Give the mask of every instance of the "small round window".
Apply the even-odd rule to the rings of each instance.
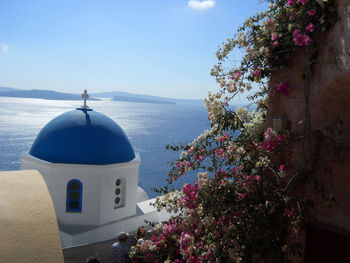
[[[115,194],[118,195],[119,195],[121,191],[120,188],[118,188],[115,190]]]
[[[118,197],[116,198],[115,199],[115,204],[119,204],[120,202],[120,198]]]
[[[116,180],[116,184],[117,186],[121,185],[121,180],[119,179]]]

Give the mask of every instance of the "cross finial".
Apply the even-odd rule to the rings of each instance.
[[[85,88],[83,95],[82,93],[82,97],[84,100],[84,105],[81,107],[84,109],[86,109],[90,107],[86,105],[86,101],[89,97],[89,96],[86,89]]]

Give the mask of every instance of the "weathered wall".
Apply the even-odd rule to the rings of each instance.
[[[321,129],[327,126],[331,126],[335,129],[332,138],[339,142],[345,142],[350,146],[350,24],[350,0],[338,0],[338,12],[340,19],[329,33],[325,33],[316,40],[320,42],[321,52],[318,58],[319,63],[313,70],[313,75],[311,81],[309,101],[310,109],[311,130]],[[317,143],[313,138],[313,144],[314,158],[318,153],[320,162],[314,168],[317,179],[326,186],[328,191],[332,191],[336,199],[335,205],[330,209],[326,209],[322,200],[313,193],[312,186],[301,189],[305,194],[316,199],[316,206],[310,219],[321,223],[335,229],[350,233],[350,156],[349,151],[344,151],[344,161],[336,163],[331,162],[328,155],[331,152],[327,142]],[[268,126],[272,127],[273,119],[281,116],[286,117],[290,120],[291,130],[302,133],[304,123],[299,123],[305,119],[304,82],[302,78],[305,68],[305,49],[295,53],[284,70],[272,75],[272,87],[281,82],[287,80],[292,88],[290,94],[284,97],[278,94],[270,98],[268,113]],[[301,154],[295,153],[290,156],[291,160],[301,160]],[[336,125],[338,119],[344,120],[343,129]],[[329,165],[333,172],[328,173],[324,170]],[[301,150],[301,144],[295,146],[297,150]],[[340,129],[344,133],[339,135]]]
[[[52,201],[44,180],[38,172],[33,170],[21,170],[23,171],[0,172],[0,263],[13,263],[17,262],[26,263],[40,262],[45,263],[63,263],[63,257],[57,222],[55,212]]]

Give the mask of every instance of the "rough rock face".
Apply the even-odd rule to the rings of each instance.
[[[350,0],[338,0],[338,10],[339,20],[330,32],[324,34],[317,39],[320,44],[321,51],[317,57],[318,65],[311,67],[313,73],[311,77],[309,99],[310,118],[311,130],[314,131],[329,126],[333,128],[333,133],[327,132],[336,142],[344,142],[347,146],[342,162],[332,162],[332,153],[331,144],[327,142],[318,142],[312,138],[312,147],[314,166],[307,167],[316,171],[315,175],[318,180],[325,185],[327,190],[333,192],[337,203],[330,209],[325,208],[323,200],[314,194],[313,187],[308,186],[301,190],[307,195],[312,195],[317,201],[310,220],[326,225],[331,229],[337,229],[345,233],[350,233],[350,104]],[[270,98],[268,113],[268,126],[273,127],[273,118],[285,117],[289,119],[291,124],[290,130],[302,133],[304,122],[306,117],[305,113],[306,105],[305,100],[303,75],[305,71],[306,57],[304,49],[295,53],[285,69],[273,75],[271,84],[273,88],[279,83],[287,80],[292,88],[288,96],[275,95]],[[302,154],[294,153],[289,157],[293,160],[302,160]],[[295,150],[302,150],[301,144],[295,144]],[[344,122],[343,128],[339,126],[339,118]],[[328,167],[332,169],[331,173],[324,171]],[[344,133],[339,134],[340,130]]]

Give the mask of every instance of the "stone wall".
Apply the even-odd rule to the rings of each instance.
[[[331,31],[320,36],[317,40],[320,44],[321,50],[317,58],[318,64],[311,68],[313,74],[311,79],[309,99],[310,111],[310,123],[312,132],[328,126],[333,127],[334,139],[338,142],[343,142],[350,146],[350,0],[338,0],[338,14],[340,18]],[[317,143],[316,139],[312,139],[311,151],[314,158],[319,160],[315,166],[310,166],[313,170],[317,179],[322,184],[326,186],[326,190],[333,192],[336,202],[331,209],[324,207],[324,202],[319,196],[315,194],[311,185],[298,189],[299,193],[312,197],[316,201],[316,205],[309,219],[313,223],[319,224],[330,230],[350,236],[350,148],[345,151],[341,162],[331,162],[331,150],[326,142]],[[306,116],[305,117],[304,76],[306,59],[305,50],[299,50],[291,58],[285,68],[272,76],[271,87],[275,87],[279,82],[288,81],[292,89],[288,96],[275,95],[270,97],[268,112],[268,126],[273,128],[273,118],[287,117],[290,122],[290,130],[302,134]],[[296,143],[294,147],[295,152],[290,154],[290,162],[301,161],[303,157],[299,152],[302,148],[301,143]],[[339,126],[339,118],[344,122],[343,128]],[[326,166],[331,168],[331,173],[325,171]],[[339,134],[340,130],[344,133]]]

